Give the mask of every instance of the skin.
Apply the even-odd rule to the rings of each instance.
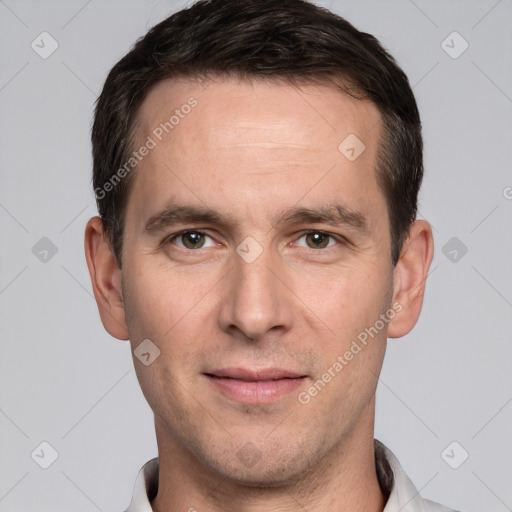
[[[376,478],[373,443],[376,388],[388,338],[407,334],[418,320],[433,249],[432,231],[427,221],[414,222],[396,267],[392,267],[389,222],[385,199],[376,181],[376,158],[381,125],[380,112],[371,102],[356,100],[331,86],[307,85],[299,87],[278,83],[219,80],[208,83],[164,80],[152,88],[139,112],[139,143],[193,95],[199,104],[138,164],[127,206],[121,271],[117,266],[98,217],[90,219],[85,234],[86,256],[102,321],[111,336],[130,340],[132,351],[145,339],[150,339],[162,353],[147,367],[134,356],[134,365],[143,392],[154,412],[160,461],[159,492],[152,504],[155,511],[274,511],[382,511],[386,501]],[[246,404],[227,397],[214,386],[204,374],[223,367],[284,368],[306,376],[296,390],[269,403]],[[395,303],[402,309],[305,405],[298,400],[298,394],[308,390],[350,347],[357,335],[374,324]],[[351,225],[281,219],[283,211],[294,207],[316,208],[337,203],[365,218],[365,230]],[[227,218],[229,223],[187,221],[148,232],[145,223],[170,204],[208,208]],[[337,147],[351,133],[365,143],[365,151],[354,161],[349,161]],[[250,264],[235,251],[248,236],[256,240],[263,252]],[[201,230],[199,248],[186,248],[187,237],[173,236],[185,230]],[[249,445],[256,461],[241,456]],[[306,235],[310,229],[333,236]]]

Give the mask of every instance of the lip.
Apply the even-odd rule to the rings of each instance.
[[[209,382],[214,387],[226,396],[238,402],[249,404],[261,404],[270,403],[292,392],[302,385],[308,376],[287,370],[278,368],[270,368],[258,370],[253,370],[241,368],[225,368],[209,372],[204,374]]]

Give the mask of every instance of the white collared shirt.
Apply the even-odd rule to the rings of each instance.
[[[375,439],[375,456],[378,479],[384,494],[390,494],[383,512],[457,512],[448,508],[421,497],[413,484],[402,469],[394,454],[383,444]],[[149,501],[155,497],[158,488],[159,468],[158,458],[154,458],[145,464],[140,470],[136,480],[132,501],[126,512],[153,512]]]

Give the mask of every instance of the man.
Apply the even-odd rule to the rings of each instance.
[[[137,377],[154,414],[159,457],[142,467],[128,512],[221,511],[448,511],[443,507],[421,498],[391,452],[374,438],[375,392],[388,338],[402,337],[412,329],[420,315],[426,278],[434,252],[430,224],[416,219],[417,197],[423,174],[421,127],[417,106],[406,76],[373,36],[360,32],[343,19],[302,0],[216,0],[199,2],[154,26],[111,71],[97,104],[93,129],[94,184],[100,216],[89,220],[85,236],[86,257],[102,321],[111,336],[130,340]]]

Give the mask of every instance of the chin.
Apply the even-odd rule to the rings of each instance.
[[[294,485],[297,482],[307,473],[307,469],[301,469],[296,466],[290,467],[290,461],[286,461],[286,464],[270,464],[260,465],[257,469],[253,468],[249,469],[244,467],[232,468],[223,475],[235,483],[245,487],[257,489],[281,488]]]
[[[206,456],[204,462],[223,478],[228,478],[234,483],[251,488],[280,488],[294,485],[308,474],[320,457],[309,456],[306,448],[298,444],[294,447],[286,446],[266,446],[264,450],[258,451],[249,441],[243,449],[236,452],[234,457],[230,455],[227,459],[225,455],[220,457],[216,454],[211,453]]]

